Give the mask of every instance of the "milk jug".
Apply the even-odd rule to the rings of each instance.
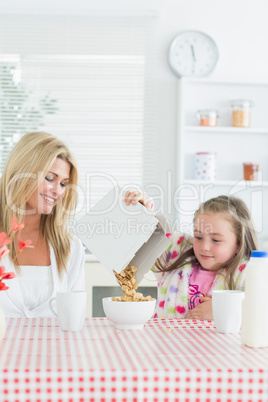
[[[242,306],[242,316],[241,337],[242,343],[250,347],[268,347],[268,317],[267,298],[268,276],[268,252],[264,251],[252,251],[250,260],[246,268],[245,297]]]

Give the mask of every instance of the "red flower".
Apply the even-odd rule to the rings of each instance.
[[[5,271],[5,267],[4,266],[0,266],[0,292],[1,290],[5,290],[9,289],[2,281],[3,279],[7,280],[5,279],[11,279],[15,277],[15,273],[14,272],[10,272],[6,273],[3,271]]]
[[[13,217],[12,219],[11,226],[11,233],[22,229],[24,228],[24,224],[22,223],[17,223],[17,217]]]
[[[4,266],[0,266],[0,280],[5,279],[11,279],[15,277],[15,274],[13,272],[5,273],[5,268]]]
[[[5,232],[1,232],[0,235],[0,248],[1,248],[6,245],[12,242],[12,239],[7,239],[7,234]]]
[[[10,253],[10,251],[7,247],[7,244],[11,243],[12,241],[11,239],[7,239],[8,235],[4,232],[0,232],[0,260],[6,256]],[[11,272],[5,273],[5,267],[1,265],[0,266],[0,291],[9,289],[2,281],[7,279],[11,279],[15,277],[15,273]],[[19,223],[18,224],[16,216],[12,218],[11,226],[11,230],[9,235],[9,237],[12,232],[15,232],[24,228],[24,224],[23,223]],[[19,250],[16,256],[25,248],[32,248],[31,244],[31,240],[27,240],[23,241],[19,238]]]
[[[0,291],[4,290],[8,290],[10,288],[8,287],[2,282],[0,282]]]
[[[3,246],[0,250],[0,259],[5,257],[5,256],[9,254],[10,250],[5,246],[7,245]]]
[[[25,248],[33,248],[32,244],[31,246],[32,241],[28,239],[29,240],[22,241],[19,237],[19,252],[20,252]]]
[[[166,237],[169,238],[172,236],[172,233],[166,233]]]

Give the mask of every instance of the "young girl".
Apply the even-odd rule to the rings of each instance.
[[[158,296],[155,317],[164,318],[213,319],[211,298],[213,289],[244,289],[246,263],[250,259],[251,251],[257,249],[257,240],[250,214],[244,202],[237,198],[222,195],[202,203],[194,216],[194,237],[180,233],[166,234],[172,242],[170,246],[157,260],[152,269],[158,277]],[[127,205],[138,201],[145,205],[151,205],[145,196],[131,191],[126,193],[125,201]]]

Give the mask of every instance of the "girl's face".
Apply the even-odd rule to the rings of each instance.
[[[28,200],[26,204],[26,208],[29,214],[50,214],[54,206],[62,200],[65,194],[66,188],[69,182],[70,168],[70,164],[67,162],[57,157],[54,163],[46,174],[45,178]]]
[[[194,223],[194,243],[193,248],[196,257],[203,269],[212,271],[217,269],[219,265],[224,263],[234,256],[238,252],[237,239],[231,224],[224,214],[205,213],[197,216],[196,220]]]

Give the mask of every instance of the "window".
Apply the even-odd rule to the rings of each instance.
[[[70,148],[75,155],[78,162],[80,176],[79,209],[90,207],[108,191],[114,184],[131,187],[132,183],[141,186],[156,182],[154,175],[155,170],[154,117],[155,110],[154,77],[154,48],[156,19],[153,13],[147,15],[119,16],[111,15],[71,16],[24,16],[1,15],[0,48],[0,88],[1,92],[0,123],[1,132],[0,145],[1,158],[0,169],[2,170],[7,156],[14,143],[25,133],[31,131],[45,131],[53,134],[62,139]]]

